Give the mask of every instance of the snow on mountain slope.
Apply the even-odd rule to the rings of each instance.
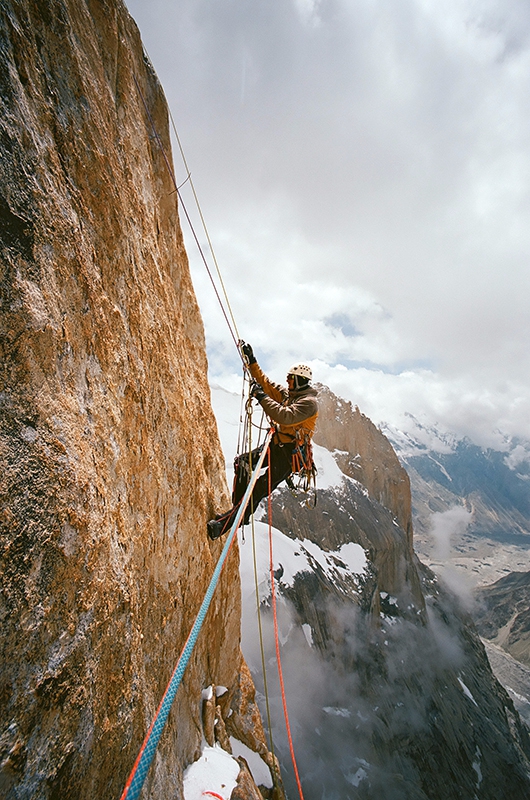
[[[443,431],[432,425],[423,425],[412,414],[406,414],[405,419],[409,423],[407,427],[398,428],[383,422],[379,425],[382,431],[392,443],[397,453],[404,458],[416,455],[420,455],[426,452],[443,453],[452,453],[458,439],[456,435],[448,431]]]
[[[300,573],[312,571],[317,563],[325,575],[331,580],[349,575],[364,576],[367,566],[367,559],[365,551],[359,544],[353,542],[345,543],[335,551],[325,551],[314,542],[307,539],[302,541],[290,538],[276,528],[272,528],[273,568],[284,587],[293,585],[296,575]],[[244,602],[255,595],[254,572],[254,549],[256,554],[260,602],[270,597],[270,587],[269,528],[267,523],[254,521],[255,549],[252,544],[251,524],[245,528],[245,541],[240,544],[240,551],[242,582],[242,596]]]

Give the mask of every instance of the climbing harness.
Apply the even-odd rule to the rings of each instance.
[[[197,640],[216,588],[223,567],[235,537],[240,522],[259,474],[267,452],[267,446],[272,436],[272,431],[267,435],[266,444],[253,472],[246,492],[231,528],[207,589],[206,593],[195,620],[161,701],[149,728],[120,800],[134,800],[138,798],[154,755],[161,735],[167,721],[172,704]]]
[[[305,503],[307,507],[315,507],[317,503],[317,490],[316,483],[317,469],[313,459],[312,442],[309,434],[299,429],[297,432],[292,457],[292,475],[287,478],[286,482],[289,489],[295,495],[301,492],[313,496],[308,496]]]

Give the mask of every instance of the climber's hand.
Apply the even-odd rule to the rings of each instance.
[[[246,343],[243,340],[241,343],[241,350],[246,360],[248,365],[256,363],[256,359],[253,353],[253,350],[250,344]]]
[[[257,382],[253,380],[250,385],[250,397],[254,398],[260,402],[266,395],[261,386]]]

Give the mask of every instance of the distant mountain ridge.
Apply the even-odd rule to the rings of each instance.
[[[410,476],[416,550],[424,561],[435,568],[449,561],[456,570],[468,574],[471,583],[490,583],[514,570],[530,569],[529,547],[530,541],[530,444],[520,440],[505,440],[505,449],[484,448],[454,434],[438,430],[436,426],[426,427],[410,417],[410,429],[405,432],[389,425],[382,425],[381,429],[392,443],[400,460]],[[440,553],[433,538],[433,525],[437,520],[445,528],[447,540],[451,539],[451,554]],[[449,516],[445,520],[441,517],[456,507],[461,507],[460,526],[451,526]]]
[[[515,440],[507,444],[506,451],[479,447],[466,438],[459,439],[453,434],[441,433],[434,428],[427,429],[418,424],[418,433],[428,434],[421,437],[403,433],[388,425],[382,426],[382,430],[393,445],[400,460],[406,467],[411,478],[416,528],[426,526],[425,503],[429,512],[445,510],[451,503],[463,502],[473,515],[469,530],[502,542],[511,540],[518,542],[526,541],[523,537],[530,536],[530,462],[525,458],[517,459],[518,451],[527,456],[530,451],[530,445]]]
[[[505,439],[504,449],[482,448],[465,438],[422,425],[410,416],[411,431],[406,433],[387,425],[382,427],[395,449],[411,478],[416,548],[422,558],[428,561],[443,575],[449,567],[453,585],[456,571],[479,585],[473,593],[472,613],[479,632],[484,639],[490,659],[498,676],[508,688],[516,681],[520,684],[517,692],[510,688],[517,707],[528,718],[530,707],[530,685],[527,674],[513,678],[512,673],[517,671],[516,663],[507,667],[500,654],[501,650],[522,664],[530,667],[530,485],[529,442]],[[436,524],[446,522],[445,550],[433,543],[437,535]],[[461,526],[451,525],[451,510],[459,506],[469,514],[460,516]]]

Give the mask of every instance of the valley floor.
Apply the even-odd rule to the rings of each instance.
[[[467,601],[472,612],[472,592],[475,588],[491,584],[509,573],[530,571],[530,548],[511,544],[501,543],[466,533],[452,536],[449,549],[442,561],[436,544],[428,534],[415,536],[414,546],[419,558],[444,580]],[[486,639],[482,639],[493,672],[510,696],[523,721],[530,727],[530,668],[519,662],[497,645]]]
[[[444,577],[452,584],[451,576],[463,580],[469,591],[481,586],[488,585],[511,572],[523,572],[530,571],[530,548],[526,545],[502,543],[466,532],[462,534],[453,534],[447,552],[441,554],[437,545],[429,534],[414,534],[414,548],[421,561],[428,566],[437,574]]]

